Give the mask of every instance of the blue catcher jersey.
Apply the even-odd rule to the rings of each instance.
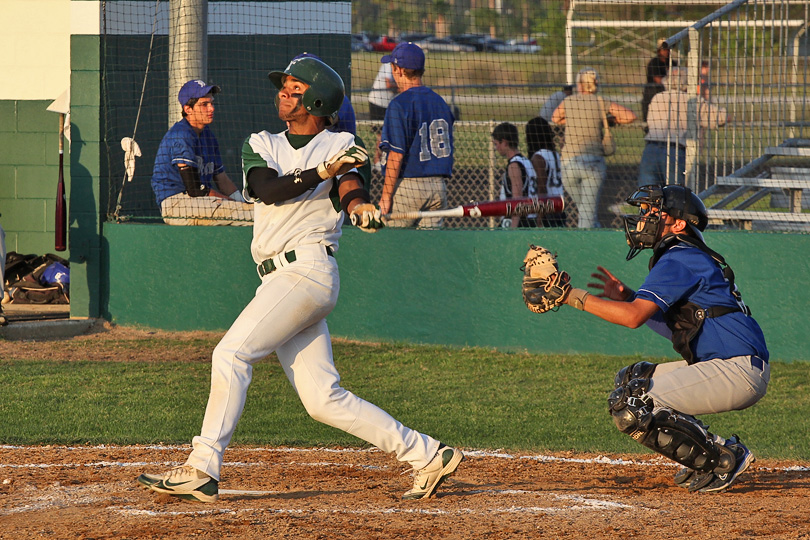
[[[399,177],[410,178],[437,176],[451,177],[453,165],[453,126],[455,119],[451,110],[443,98],[427,87],[419,86],[407,90],[393,98],[386,111],[381,138],[380,148],[386,152],[392,150],[403,154],[403,165]]]
[[[186,188],[180,176],[178,165],[183,164],[194,167],[199,171],[201,183],[209,188],[213,188],[213,176],[225,171],[220,154],[217,139],[207,125],[198,136],[185,118],[173,125],[162,139],[156,156],[151,183],[159,206],[165,198],[185,192]]]
[[[711,257],[696,247],[683,243],[678,243],[665,252],[651,270],[636,296],[656,303],[662,311],[653,316],[655,322],[663,322],[663,313],[680,300],[685,299],[705,309],[714,306],[734,307],[738,305],[720,268]],[[769,355],[762,330],[754,319],[741,312],[734,312],[718,317],[706,318],[700,330],[690,345],[697,361],[748,355],[755,355],[767,361]]]

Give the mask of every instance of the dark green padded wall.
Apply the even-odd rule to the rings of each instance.
[[[350,228],[344,232],[338,254],[342,282],[339,303],[328,319],[332,335],[349,338],[439,344],[557,353],[639,354],[675,358],[669,342],[645,328],[630,331],[567,307],[541,316],[527,311],[520,294],[521,262],[530,241],[559,252],[559,260],[578,286],[584,286],[597,263],[606,266],[635,288],[646,275],[647,255],[625,262],[626,246],[623,233],[615,230],[473,231],[384,230],[372,236]],[[105,241],[109,251],[105,269],[111,278],[107,316],[115,323],[176,330],[226,330],[260,284],[249,254],[250,229],[216,227],[175,227],[131,224],[106,226]],[[810,269],[810,259],[795,254],[809,252],[810,235],[717,232],[706,235],[712,247],[725,256],[735,271],[745,299],[764,329],[773,357],[785,360],[810,360],[802,314],[810,303],[810,291],[799,284]],[[767,267],[751,253],[770,253]],[[774,282],[783,285],[778,297],[774,295]]]

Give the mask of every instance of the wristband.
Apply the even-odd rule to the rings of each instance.
[[[579,310],[584,311],[585,302],[590,293],[585,290],[576,288],[572,288],[569,293],[567,304]]]
[[[318,165],[315,169],[318,175],[322,180],[328,180],[331,176],[328,171],[327,166],[327,162],[323,162]]]
[[[348,213],[348,206],[354,199],[359,198],[363,199],[364,202],[370,202],[370,195],[367,190],[359,188],[350,191],[344,195],[341,199],[340,203],[342,208],[344,212]]]

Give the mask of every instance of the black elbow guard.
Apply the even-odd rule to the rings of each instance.
[[[208,195],[210,191],[209,188],[201,183],[199,172],[195,167],[185,167],[180,169],[180,176],[186,189],[186,193],[191,197],[199,197]]]

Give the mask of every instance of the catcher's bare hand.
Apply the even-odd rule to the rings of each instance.
[[[380,209],[370,203],[363,203],[355,205],[350,214],[350,222],[364,232],[375,233],[379,229],[384,227],[381,215]]]
[[[368,153],[363,147],[355,145],[338,153],[326,161],[318,165],[316,170],[321,178],[325,180],[329,178],[336,177],[347,173],[353,169],[360,166],[368,160]]]
[[[571,288],[569,275],[565,272],[559,270],[555,255],[545,248],[539,246],[531,245],[522,265],[521,269],[524,273],[522,287],[523,298],[529,310],[536,313],[544,313],[548,311],[555,310],[565,303]]]
[[[587,286],[602,291],[595,296],[597,296],[619,301],[624,301],[631,296],[633,291],[606,269],[601,266],[597,266],[598,272],[591,273],[591,277],[599,280],[599,283],[588,283]]]

